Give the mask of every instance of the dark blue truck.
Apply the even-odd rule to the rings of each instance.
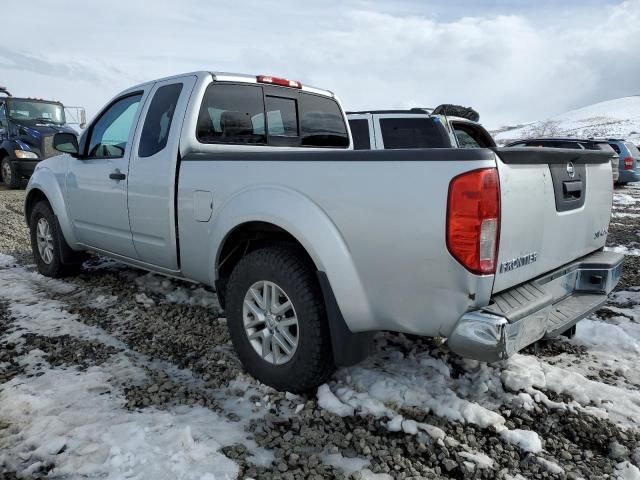
[[[37,163],[42,160],[58,154],[53,147],[53,136],[57,133],[77,133],[67,122],[64,105],[56,101],[49,101],[41,99],[12,97],[5,87],[0,88],[0,121],[0,183],[11,189],[19,188],[22,184],[22,180],[31,176]],[[84,110],[80,109],[78,124],[83,128],[84,118]]]

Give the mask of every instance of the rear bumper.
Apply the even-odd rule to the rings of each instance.
[[[599,251],[586,256],[532,281],[493,296],[489,305],[479,310],[468,312],[460,318],[448,341],[451,350],[462,356],[489,362],[505,359],[530,344],[542,338],[556,336],[570,328],[578,321],[599,308],[620,279],[624,255],[613,252]]]
[[[635,182],[640,181],[640,173],[639,173],[635,170],[620,170],[619,173],[618,182]]]

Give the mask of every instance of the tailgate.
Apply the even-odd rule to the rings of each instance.
[[[533,147],[529,148],[496,148],[501,194],[501,217],[498,259],[493,291],[498,292],[530,280],[564,265],[604,246],[612,207],[612,187],[611,154],[606,152]]]

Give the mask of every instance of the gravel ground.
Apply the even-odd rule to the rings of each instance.
[[[121,265],[95,258],[86,263],[81,275],[64,280],[64,289],[34,279],[39,297],[52,301],[85,327],[108,334],[115,341],[106,341],[99,335],[89,339],[56,332],[24,333],[19,342],[5,340],[19,331],[0,291],[0,393],[5,383],[27,371],[20,360],[33,351],[42,352],[42,369],[64,366],[81,372],[125,359],[144,370],[144,379],[111,378],[111,387],[123,391],[125,411],[168,410],[183,406],[201,406],[238,425],[252,442],[273,454],[273,463],[261,466],[252,461],[246,443],[225,445],[220,451],[240,466],[240,478],[374,478],[370,472],[381,475],[376,478],[570,478],[615,478],[617,465],[623,460],[640,466],[640,431],[576,408],[558,409],[553,402],[571,404],[572,396],[543,390],[549,401],[536,401],[532,408],[525,408],[517,395],[487,404],[506,419],[506,428],[531,430],[544,439],[544,449],[536,455],[503,440],[496,428],[455,420],[409,404],[386,406],[407,420],[428,424],[443,432],[442,436],[390,431],[386,419],[369,414],[339,416],[320,406],[316,395],[294,396],[273,391],[246,377],[231,347],[224,316],[214,300],[206,305],[169,299],[167,292],[177,290],[196,298],[197,287],[178,281],[160,279]],[[462,378],[469,373],[469,362],[451,354],[440,340],[381,334],[376,338],[378,363],[384,365],[386,358],[409,358],[423,352],[446,364],[453,378]],[[30,264],[28,237],[22,214],[23,191],[0,191],[0,252],[13,254],[21,264]],[[554,365],[570,365],[588,361],[592,355],[587,348],[558,338],[524,350]],[[616,218],[610,228],[609,244],[636,248],[636,217]],[[603,365],[587,373],[602,384],[629,386],[632,382],[616,369]],[[618,291],[640,286],[640,256],[628,256]],[[327,454],[366,461],[368,470],[351,473],[332,465]],[[487,468],[468,460],[471,452],[485,453],[493,464]],[[19,435],[3,416],[0,404],[0,449],[6,432]],[[44,478],[55,465],[54,459],[29,473],[31,478]],[[0,479],[18,478],[15,471],[0,462]],[[239,404],[252,406],[252,418],[241,418]],[[602,319],[614,315],[607,306],[597,313]],[[628,187],[623,191],[640,199],[640,191]],[[620,213],[635,211],[632,206],[615,209]]]
[[[30,251],[29,233],[24,218],[23,210],[24,194],[24,190],[5,190],[0,187],[0,252],[22,256]]]

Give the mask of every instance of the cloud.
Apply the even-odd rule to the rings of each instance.
[[[458,103],[478,108],[484,122],[490,126],[545,118],[582,105],[609,98],[639,93],[640,59],[636,52],[640,39],[640,0],[621,2],[570,1],[560,3],[547,0],[537,2],[534,10],[529,2],[455,0],[451,2],[404,0],[392,3],[375,1],[340,2],[336,0],[315,3],[281,0],[275,9],[272,2],[254,0],[220,4],[201,0],[185,0],[177,9],[174,0],[158,0],[152,5],[128,1],[92,2],[61,0],[54,5],[31,2],[4,10],[8,19],[18,7],[30,29],[47,35],[25,35],[23,23],[6,22],[5,48],[0,49],[1,80],[17,95],[47,96],[54,94],[67,103],[83,103],[92,114],[115,93],[138,82],[186,71],[206,69],[287,76],[335,91],[349,109],[392,108]]]

